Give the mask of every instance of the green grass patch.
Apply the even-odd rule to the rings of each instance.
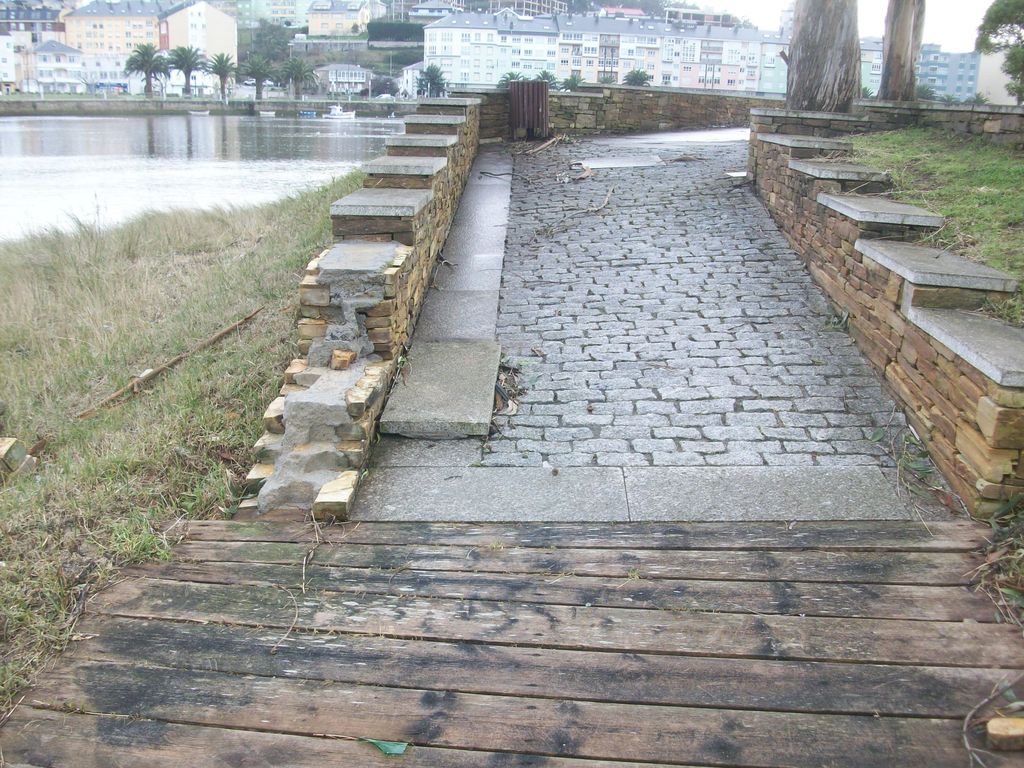
[[[180,519],[225,517],[232,509],[232,487],[253,462],[251,447],[262,431],[261,414],[280,386],[282,368],[294,354],[295,295],[302,267],[330,240],[329,203],[360,184],[358,173],[276,204],[240,209],[148,214],[114,228],[101,230],[81,222],[72,233],[52,232],[0,245],[0,304],[6,308],[0,330],[0,398],[7,403],[0,434],[19,437],[28,444],[42,443],[40,471],[0,488],[0,716],[45,659],[69,642],[75,618],[88,594],[105,584],[120,566],[168,557]],[[249,324],[214,346],[193,355],[132,398],[87,420],[74,415],[126,384],[132,377],[181,353],[260,306],[267,308]]]
[[[1010,148],[993,144],[979,137],[959,136],[936,130],[922,129],[905,129],[899,131],[869,134],[853,137],[857,161],[891,172],[895,186],[894,198],[933,210],[947,217],[947,225],[929,238],[935,245],[1024,279],[1024,155]],[[1024,300],[1019,296],[1000,310],[1001,317],[1019,324],[1024,317]]]

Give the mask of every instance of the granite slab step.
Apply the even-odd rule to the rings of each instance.
[[[494,389],[500,361],[500,346],[492,340],[434,342],[418,341],[412,346],[398,382],[391,393],[381,419],[381,433],[420,438],[452,438],[488,435],[494,404]]]
[[[439,173],[447,167],[447,159],[440,157],[419,157],[381,156],[363,164],[361,170],[365,173],[371,175],[398,175],[431,177]]]
[[[406,115],[403,119],[406,125],[424,125],[447,126],[462,126],[466,121],[466,117],[458,115],[418,114]]]
[[[824,151],[852,151],[853,147],[852,142],[838,139],[786,134],[772,134],[758,133],[757,138],[763,142],[792,148],[805,149],[818,149]]]
[[[331,216],[390,217],[411,217],[416,215],[431,201],[433,193],[429,190],[382,188],[362,188],[334,202],[330,210]]]
[[[948,287],[1000,292],[1012,292],[1017,289],[1018,281],[1005,273],[982,264],[975,263],[944,250],[896,241],[861,239],[856,240],[855,248],[858,252],[899,275],[914,285]]]
[[[447,148],[457,144],[459,140],[457,136],[451,135],[417,135],[403,134],[401,135],[385,137],[385,147],[432,148]]]
[[[941,227],[945,221],[944,217],[919,207],[881,197],[848,194],[842,195],[819,193],[816,199],[818,203],[860,223],[876,223],[935,228]]]
[[[889,174],[860,164],[824,159],[794,159],[789,160],[788,168],[815,178],[831,180],[888,183],[892,182]]]
[[[942,309],[911,307],[907,309],[907,316],[910,321],[998,384],[1007,387],[1024,387],[1024,329],[1012,326],[998,319],[977,312],[954,309]]]
[[[319,281],[324,284],[342,281],[359,274],[377,274],[394,263],[399,258],[409,253],[409,247],[393,241],[346,240],[333,245],[319,258]]]
[[[465,98],[454,97],[450,98],[429,98],[417,100],[417,107],[443,107],[447,106],[458,107],[465,107],[478,106],[482,104],[482,99],[474,98]]]

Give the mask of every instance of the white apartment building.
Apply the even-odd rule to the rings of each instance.
[[[354,64],[340,63],[334,63],[315,68],[319,83],[319,88],[328,95],[338,95],[357,94],[370,88],[372,75],[371,71]]]
[[[15,44],[13,36],[4,31],[0,31],[0,94],[10,93],[16,88],[18,79],[17,55],[15,51]]]
[[[516,71],[530,78],[542,71],[556,72],[558,53],[558,33],[555,17],[521,17],[510,9],[504,9],[494,14],[471,12],[455,13],[425,28],[425,66],[436,65],[441,68],[448,83],[455,87],[496,84],[506,72]]]
[[[572,15],[523,17],[506,8],[496,14],[456,13],[428,26],[425,31],[425,65],[439,65],[453,86],[495,85],[506,72],[517,72],[530,79],[543,69],[552,72],[560,79],[576,76],[589,83],[607,82],[621,83],[631,70],[647,71],[652,85],[744,91],[758,91],[764,32],[733,27],[691,26],[633,18],[616,18],[594,15]]]

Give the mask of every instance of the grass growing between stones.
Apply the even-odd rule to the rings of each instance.
[[[39,445],[40,469],[35,475],[18,478],[0,490],[0,718],[43,661],[70,640],[75,619],[89,593],[108,582],[119,566],[167,557],[176,519],[221,517],[229,512],[232,482],[252,464],[251,447],[262,431],[261,413],[279,389],[283,366],[294,354],[294,302],[300,270],[330,238],[329,203],[359,185],[360,177],[354,173],[317,190],[273,204],[245,209],[148,214],[106,231],[82,223],[71,233],[51,232],[0,246],[0,305],[5,308],[0,330],[0,397],[8,405],[0,432]],[[267,307],[249,324],[212,347],[192,355],[134,397],[85,421],[74,417],[142,372],[166,361],[261,306]]]
[[[854,137],[855,153],[859,162],[891,172],[895,185],[895,198],[944,214],[948,224],[930,238],[939,246],[1024,279],[1024,153],[974,137],[958,136],[926,129],[906,129],[892,132],[868,134]],[[1006,319],[1019,324],[1024,320],[1024,299],[1019,295],[998,313]]]

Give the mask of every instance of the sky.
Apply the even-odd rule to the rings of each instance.
[[[939,43],[946,52],[963,52],[973,50],[977,28],[991,0],[926,0],[924,43]],[[706,3],[709,8],[725,12],[729,12],[748,18],[763,29],[778,28],[781,11],[790,4],[791,0],[715,0]],[[860,37],[882,36],[888,0],[858,0]],[[696,0],[698,4],[705,5],[705,0]]]

